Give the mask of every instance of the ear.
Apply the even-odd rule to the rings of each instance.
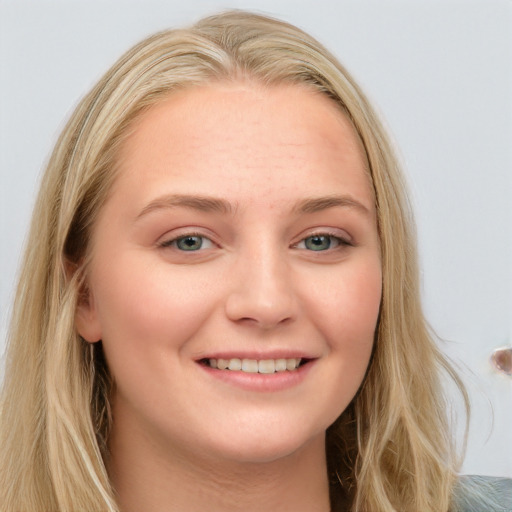
[[[89,343],[94,343],[100,341],[102,338],[102,332],[101,325],[95,303],[94,296],[90,289],[85,284],[79,296],[75,317],[75,326],[80,336]]]

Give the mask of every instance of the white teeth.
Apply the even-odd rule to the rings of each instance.
[[[277,372],[286,371],[287,367],[286,363],[286,359],[277,359],[275,362],[275,371]]]
[[[229,360],[229,367],[228,365],[229,370],[237,371],[242,369],[242,361],[239,359],[235,359],[237,358]]]
[[[223,359],[218,359],[217,362],[217,368],[223,370],[228,368],[229,364],[229,360]]]
[[[242,371],[250,373],[257,373],[258,371],[258,360],[244,359],[242,361]]]
[[[274,360],[260,360],[258,363],[258,372],[261,373],[269,374],[271,373],[275,373],[275,364]]]
[[[269,374],[286,371],[292,371],[298,368],[300,364],[301,358],[277,359],[258,360],[233,358],[234,359],[209,359],[208,362],[210,367],[222,370],[241,371],[249,373],[254,373]]]
[[[286,362],[286,369],[290,371],[295,369],[298,365],[297,360],[295,359],[287,359]],[[298,360],[299,362],[301,361],[299,360]]]

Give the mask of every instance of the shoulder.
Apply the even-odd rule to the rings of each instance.
[[[455,488],[454,499],[454,512],[512,512],[512,479],[496,477],[473,475],[460,476],[460,478]]]

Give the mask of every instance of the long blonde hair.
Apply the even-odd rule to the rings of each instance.
[[[448,511],[458,463],[446,415],[446,405],[440,378],[441,369],[454,379],[467,401],[462,385],[438,349],[425,323],[420,304],[415,235],[402,175],[382,125],[359,87],[334,57],[309,35],[283,22],[238,10],[204,19],[189,29],[161,32],[145,40],[124,55],[80,103],[60,137],[46,170],[36,205],[17,292],[9,338],[0,417],[0,505],[3,512],[38,511],[118,511],[105,466],[110,419],[109,410],[110,376],[99,344],[89,345],[79,338],[74,325],[75,310],[83,290],[91,228],[115,178],[117,149],[138,115],[174,90],[218,80],[251,79],[268,86],[281,83],[304,84],[330,97],[349,117],[366,151],[377,207],[383,271],[383,294],[373,356],[364,384],[348,408],[327,432],[327,450],[333,500],[342,499],[352,511],[390,512],[395,511]]]

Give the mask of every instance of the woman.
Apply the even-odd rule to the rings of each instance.
[[[413,228],[401,175],[383,129],[361,91],[337,61],[311,37],[285,23],[250,14],[233,12],[203,20],[189,30],[162,32],[142,42],[123,57],[80,104],[58,142],[41,187],[15,305],[2,403],[0,498],[5,511],[270,510],[438,511],[455,509],[458,461],[448,426],[439,372],[447,372],[467,397],[457,377],[435,346],[421,313]]]

